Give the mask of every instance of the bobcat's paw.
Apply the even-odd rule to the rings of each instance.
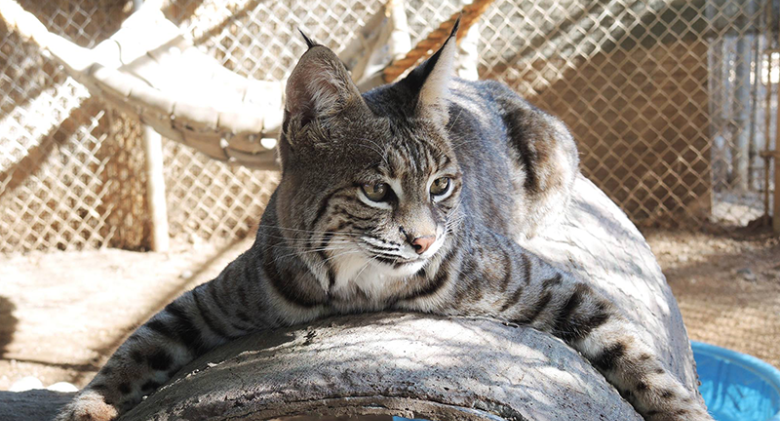
[[[116,407],[105,402],[104,397],[95,391],[87,390],[76,396],[73,402],[69,403],[55,419],[55,421],[110,421],[118,418],[118,411]]]

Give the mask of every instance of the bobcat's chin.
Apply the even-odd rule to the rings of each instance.
[[[419,273],[432,258],[440,251],[446,240],[446,232],[440,228],[437,238],[434,242],[424,253],[420,254],[415,253],[412,249],[402,257],[393,258],[383,257],[378,257],[367,252],[362,256],[363,264],[370,267],[364,270],[365,276],[361,273],[359,277],[373,276],[380,278],[381,280],[405,278]]]
[[[442,233],[436,241],[423,254],[411,253],[404,253],[403,255],[382,257],[360,248],[354,252],[348,252],[335,256],[332,261],[335,274],[335,282],[329,289],[331,293],[350,295],[349,291],[355,291],[359,290],[368,297],[376,299],[384,296],[406,283],[409,278],[417,274],[439,253],[446,240],[446,234]]]
[[[382,300],[400,287],[406,284],[408,279],[419,272],[430,260],[420,257],[412,261],[379,261],[375,257],[360,253],[352,256],[342,258],[336,265],[335,282],[329,292],[338,296],[351,296],[358,292],[370,300]]]

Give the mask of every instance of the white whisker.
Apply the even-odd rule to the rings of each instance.
[[[298,251],[281,256],[275,258],[277,261],[291,256],[295,256],[305,254],[326,251],[334,251],[347,250],[347,247],[327,247],[323,248],[314,249],[310,250]]]
[[[340,257],[349,254],[359,253],[363,253],[362,250],[350,249],[344,252],[340,253],[339,253],[323,260],[318,266],[318,270],[320,270],[325,266],[327,262],[338,257]]]
[[[356,279],[360,277],[361,274],[368,266],[377,256],[377,255],[373,256],[369,256],[369,258],[365,264],[363,266],[358,272],[355,277]]]
[[[334,235],[338,234],[345,235],[358,235],[353,233],[345,232],[322,231],[290,228],[285,228],[272,225],[257,225],[258,229],[277,229],[283,231],[288,231],[304,233],[315,234],[329,234]]]

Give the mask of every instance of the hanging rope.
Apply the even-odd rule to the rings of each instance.
[[[453,14],[450,19],[441,23],[438,28],[431,32],[426,39],[422,40],[402,58],[393,61],[384,71],[383,79],[387,83],[394,81],[407,70],[417,64],[417,63],[426,59],[442,46],[444,42],[450,34],[457,19],[461,17],[460,27],[456,40],[459,44],[461,40],[467,33],[470,28],[481,16],[494,0],[474,0],[471,4],[464,6],[461,12]]]

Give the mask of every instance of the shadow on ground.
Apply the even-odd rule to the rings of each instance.
[[[0,420],[7,421],[49,421],[53,420],[59,409],[72,399],[74,393],[64,393],[45,390],[32,390],[25,392],[0,392]]]
[[[2,359],[7,351],[8,345],[12,342],[15,330],[19,320],[14,316],[13,312],[15,311],[16,307],[10,299],[0,295],[0,359]]]

